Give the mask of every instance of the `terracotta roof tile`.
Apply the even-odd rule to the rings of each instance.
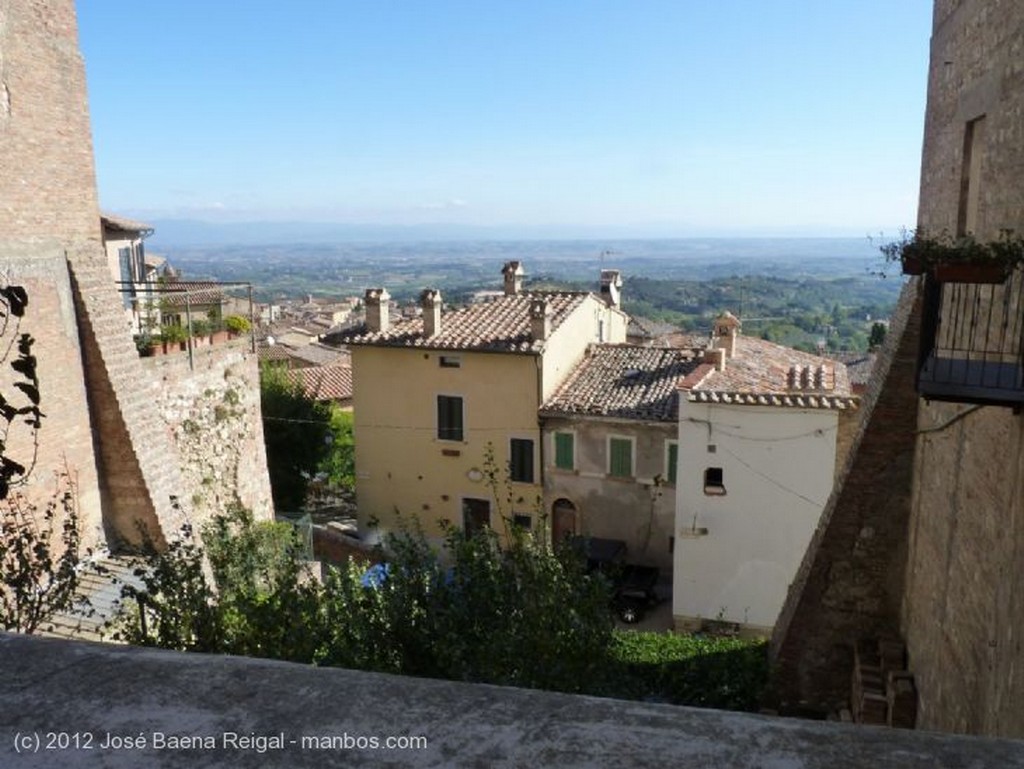
[[[756,338],[740,336],[736,340],[735,356],[727,359],[724,371],[713,371],[688,387],[690,401],[731,404],[840,409],[856,408],[858,402],[852,391],[846,367],[841,363]]]
[[[699,367],[692,351],[668,348],[602,344],[590,346],[584,359],[576,366],[556,393],[541,408],[541,413],[584,415],[673,422],[678,418],[678,381]]]
[[[353,396],[352,373],[350,362],[346,360],[328,365],[291,370],[285,374],[290,381],[300,383],[307,397],[320,401],[330,400],[335,401],[351,400]]]
[[[364,323],[330,336],[323,340],[331,344],[341,344],[512,352],[526,353],[542,351],[545,343],[531,338],[529,312],[531,300],[538,298],[547,299],[551,314],[551,332],[555,331],[567,317],[593,295],[585,292],[524,292],[513,295],[504,295],[442,314],[441,332],[429,337],[423,336],[423,318],[393,319],[391,327],[385,332],[368,332]]]
[[[161,293],[160,300],[165,306],[176,307],[185,307],[187,295],[189,305],[202,305],[217,304],[223,301],[224,297],[223,289],[216,283],[197,281],[173,281],[165,284],[166,293]]]

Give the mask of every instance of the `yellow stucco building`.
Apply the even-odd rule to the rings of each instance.
[[[535,527],[540,523],[543,457],[537,408],[551,395],[593,342],[624,342],[628,318],[619,307],[621,279],[617,270],[602,270],[600,292],[528,291],[522,288],[523,265],[510,261],[503,269],[504,293],[487,301],[443,313],[440,292],[430,288],[421,293],[422,317],[392,321],[386,289],[369,289],[366,293],[366,321],[362,326],[332,339],[335,344],[349,344],[352,354],[359,531],[366,533],[371,522],[378,521],[378,533],[394,529],[400,519],[418,519],[428,537],[439,536],[441,519],[469,529],[484,525],[500,530],[504,523]],[[487,451],[491,451],[499,480],[497,496],[487,478]]]

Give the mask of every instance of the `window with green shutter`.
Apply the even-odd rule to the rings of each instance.
[[[675,484],[677,480],[678,452],[678,443],[671,441],[667,445],[667,461],[666,474],[667,482],[671,484]]]
[[[629,477],[633,476],[632,459],[633,442],[630,438],[609,438],[609,466],[608,475],[615,477]]]
[[[557,432],[554,437],[555,443],[555,466],[560,469],[569,470],[575,469],[574,446],[574,434],[566,432]]]

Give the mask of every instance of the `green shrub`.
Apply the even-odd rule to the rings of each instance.
[[[250,321],[245,317],[238,315],[228,315],[224,320],[224,326],[230,333],[241,334],[248,332],[251,327]]]

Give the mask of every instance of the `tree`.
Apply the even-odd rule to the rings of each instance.
[[[71,472],[66,468],[57,476],[57,486],[51,499],[42,509],[20,492],[19,487],[27,481],[35,466],[39,432],[43,418],[36,359],[32,351],[34,340],[29,334],[20,332],[20,323],[28,303],[28,295],[22,286],[0,287],[0,362],[7,362],[15,348],[18,354],[8,364],[15,375],[12,389],[19,393],[0,394],[0,573],[3,579],[0,589],[0,625],[6,630],[33,633],[53,614],[73,608],[79,580],[80,537],[76,487]],[[10,457],[6,448],[13,429],[28,429],[33,455],[23,463]]]
[[[305,395],[299,383],[290,380],[281,368],[268,365],[261,370],[261,406],[269,476],[275,508],[280,511],[297,511],[303,508],[310,480],[320,471],[321,465],[330,453],[334,439],[331,423],[332,415],[330,406],[313,400]]]
[[[872,325],[868,342],[869,349],[875,349],[881,347],[884,342],[887,332],[885,324],[878,322],[876,322]]]

